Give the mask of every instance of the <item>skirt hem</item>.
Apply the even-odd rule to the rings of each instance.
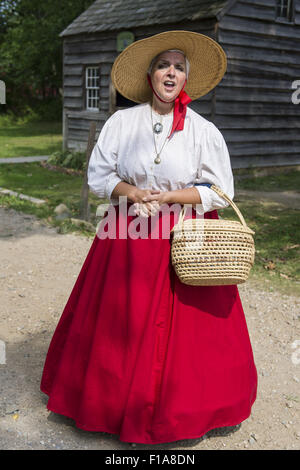
[[[89,432],[95,432],[112,434],[118,436],[120,442],[124,442],[140,444],[148,445],[148,444],[152,445],[168,443],[175,442],[188,439],[195,439],[203,437],[207,433],[212,430],[221,428],[226,427],[236,426],[247,419],[248,419],[251,414],[251,409],[256,399],[256,394],[250,404],[250,410],[246,413],[238,420],[229,421],[213,425],[209,427],[204,431],[196,435],[186,435],[183,437],[177,437],[163,438],[163,440],[146,440],[140,441],[135,438],[124,438],[116,431],[109,430],[108,428],[104,429],[105,426],[101,429],[79,423],[76,419],[65,412],[55,411],[54,407],[50,407],[47,405],[48,410],[57,414],[64,416],[73,420],[77,428]],[[41,388],[42,392],[50,397],[50,393]]]

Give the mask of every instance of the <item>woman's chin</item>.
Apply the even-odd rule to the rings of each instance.
[[[178,95],[172,92],[173,93],[166,93],[160,94],[161,99],[169,103],[171,103],[175,100]]]

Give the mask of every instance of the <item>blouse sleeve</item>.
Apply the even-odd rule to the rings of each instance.
[[[204,128],[201,142],[197,180],[194,184],[200,195],[202,203],[196,205],[196,210],[198,214],[202,215],[206,212],[227,207],[230,204],[207,186],[200,186],[196,184],[210,183],[220,187],[232,200],[234,196],[234,183],[231,165],[230,158],[227,146],[223,136],[216,126],[211,122]]]
[[[117,110],[105,123],[101,131],[96,144],[92,152],[89,162],[87,174],[88,178],[88,184],[91,191],[101,198],[109,199],[113,204],[117,203],[117,199],[111,197],[112,192],[117,184],[122,181],[117,172],[117,166],[120,126],[120,117]]]

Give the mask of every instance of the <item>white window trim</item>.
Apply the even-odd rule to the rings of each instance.
[[[282,21],[289,22],[293,22],[294,12],[294,5],[293,0],[277,0],[276,7],[276,19]],[[286,15],[283,15],[283,9],[286,8]]]
[[[85,86],[86,106],[86,110],[95,112],[99,111],[100,93],[100,86],[88,86],[88,81],[89,79],[98,78],[98,81],[100,81],[100,76],[99,67],[97,66],[87,66],[85,70]],[[94,99],[98,100],[98,106],[96,107],[89,107],[89,100],[96,100]],[[90,89],[91,90],[96,90],[96,97],[93,97],[89,96]],[[94,76],[89,75],[89,70],[96,70],[98,75]]]

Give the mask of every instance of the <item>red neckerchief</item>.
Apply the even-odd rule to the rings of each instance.
[[[184,90],[186,84],[185,80],[184,86],[175,100],[174,108],[173,123],[171,131],[168,137],[169,139],[175,131],[184,130],[184,123],[187,109],[187,105],[193,100],[189,96]],[[153,88],[151,80],[150,74],[147,75],[148,82],[151,88],[155,95],[161,102],[168,103],[160,98]]]

